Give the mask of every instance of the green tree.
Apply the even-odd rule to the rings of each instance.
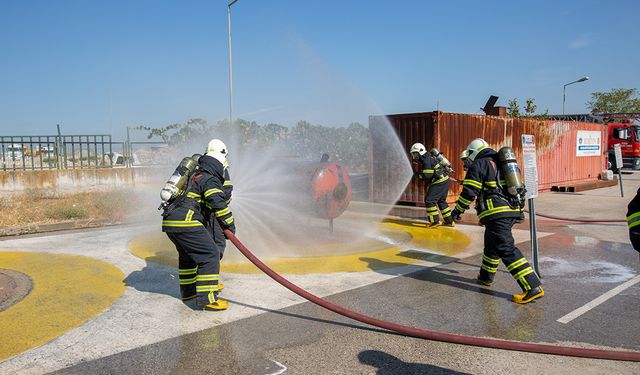
[[[165,126],[166,127],[155,128],[144,126],[138,126],[132,129],[148,131],[147,139],[150,139],[156,136],[160,137],[164,142],[173,146],[185,144],[196,140],[209,137],[215,127],[208,124],[206,120],[198,118],[192,118],[183,123],[176,123]]]
[[[538,108],[536,104],[534,98],[528,98],[525,103],[524,110],[524,115],[520,108],[518,102],[516,98],[513,99],[509,100],[509,104],[507,110],[507,116],[512,117],[518,117],[539,118],[548,114],[548,109],[543,113],[536,113]]]
[[[607,92],[596,92],[592,93],[592,100],[586,103],[587,107],[592,111],[610,113],[627,113],[631,112],[640,113],[640,98],[635,97],[638,93],[638,89],[632,88],[628,89],[624,88],[614,88]]]
[[[524,109],[526,116],[534,116],[536,111],[537,111],[537,105],[535,104],[535,100],[532,98],[528,98],[526,101],[525,107]]]
[[[519,105],[516,98],[515,98],[508,100],[507,116],[510,117],[520,117],[521,115]]]

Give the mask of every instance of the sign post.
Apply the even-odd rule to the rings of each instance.
[[[622,180],[621,171],[623,166],[623,162],[621,150],[621,144],[619,143],[614,145],[614,150],[616,162],[617,171],[618,171],[621,194],[621,197],[624,197]]]
[[[522,139],[523,159],[524,175],[526,192],[525,196],[527,200],[529,209],[529,215],[532,257],[533,268],[538,276],[542,277],[539,269],[538,252],[537,229],[535,211],[535,199],[538,195],[538,178],[536,152],[535,139],[533,135],[522,134]]]

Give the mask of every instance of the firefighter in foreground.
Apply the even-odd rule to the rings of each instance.
[[[439,210],[441,212],[445,226],[456,226],[451,216],[452,212],[446,201],[447,196],[450,184],[449,173],[450,164],[437,149],[427,152],[425,146],[420,143],[416,143],[411,146],[410,151],[414,161],[418,166],[418,170],[414,175],[427,184],[427,191],[425,195],[425,203],[427,218],[429,223],[427,227],[436,227],[440,225],[439,218]]]
[[[524,188],[520,180],[519,169],[515,161],[515,155],[510,147],[505,147],[496,153],[484,139],[477,138],[467,146],[468,155],[464,154],[470,162],[465,178],[462,183],[463,188],[452,214],[454,220],[459,220],[460,215],[469,208],[472,201],[476,199],[476,208],[480,223],[485,227],[484,240],[484,248],[480,272],[477,278],[479,285],[491,286],[501,259],[524,293],[513,295],[513,302],[525,304],[543,296],[544,292],[540,280],[526,259],[515,245],[512,230],[513,224],[524,221]]]
[[[224,187],[228,150],[222,141],[214,139],[209,142],[205,154],[197,161],[197,170],[194,174],[195,165],[184,159],[161,193],[162,199],[167,202],[164,206],[162,229],[177,248],[179,259],[179,281],[182,300],[186,301],[196,298],[196,309],[215,311],[226,310],[228,302],[218,297],[220,289],[219,279],[220,261],[220,251],[213,239],[212,234],[204,225],[209,218],[209,212],[213,212],[223,229],[228,229],[235,233],[234,217],[227,205]]]
[[[636,251],[640,252],[640,189],[638,189],[637,193],[628,205],[627,218],[629,233],[630,241],[633,247]]]

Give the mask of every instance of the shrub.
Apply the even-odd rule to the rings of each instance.
[[[74,219],[81,219],[87,217],[87,211],[83,207],[77,206],[74,203],[72,206],[58,207],[53,208],[47,215],[49,217],[55,219],[69,220]]]

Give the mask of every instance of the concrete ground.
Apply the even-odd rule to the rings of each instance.
[[[640,374],[640,363],[575,358],[464,346],[405,337],[353,321],[307,302],[262,274],[223,273],[224,295],[231,303],[227,312],[195,312],[179,300],[176,268],[132,255],[130,240],[157,227],[145,225],[106,228],[3,239],[0,243],[0,269],[29,276],[33,283],[31,293],[0,313],[0,373],[123,373],[140,374],[213,372],[221,374],[408,374],[587,373]],[[586,224],[538,218],[540,267],[547,295],[543,299],[521,307],[510,302],[511,293],[517,292],[516,284],[502,265],[492,288],[478,286],[474,281],[481,259],[482,228],[471,223],[454,228],[422,229],[419,224],[407,224],[405,229],[414,239],[395,250],[394,257],[363,255],[348,262],[366,262],[366,270],[288,274],[284,276],[300,286],[339,305],[376,318],[423,329],[528,342],[640,351],[640,299],[639,254],[630,247],[625,223]],[[538,213],[569,217],[624,219],[627,204],[640,186],[640,174],[623,175],[626,197],[621,199],[619,186],[578,193],[544,193],[535,201]],[[530,259],[529,228],[525,222],[514,231],[519,248]],[[453,253],[433,250],[433,240],[449,241],[456,236],[467,237]],[[603,295],[611,297],[596,305]]]

